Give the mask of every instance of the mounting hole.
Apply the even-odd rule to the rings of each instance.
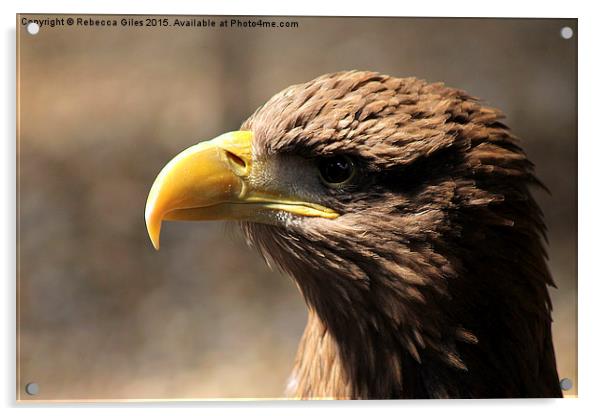
[[[573,31],[571,27],[565,26],[567,27],[563,27],[560,31],[560,34],[562,38],[567,40],[572,38],[573,36]]]
[[[39,392],[39,387],[37,383],[29,383],[25,385],[25,390],[27,394],[33,396],[33,395],[37,395]]]
[[[40,28],[39,24],[34,22],[29,22],[26,27],[29,34],[31,35],[35,35],[39,32]]]
[[[568,378],[564,378],[560,380],[560,387],[563,391],[567,391],[571,389],[573,386],[572,380]]]

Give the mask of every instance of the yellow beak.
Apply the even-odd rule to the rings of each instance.
[[[339,215],[333,210],[316,204],[288,198],[280,193],[255,187],[247,180],[253,169],[252,146],[253,133],[249,131],[237,131],[224,134],[210,141],[202,142],[185,150],[172,159],[161,171],[155,180],[147,199],[145,217],[148,234],[154,247],[158,250],[162,220],[247,220],[261,222],[269,222],[279,210],[298,215],[331,218],[335,218]]]

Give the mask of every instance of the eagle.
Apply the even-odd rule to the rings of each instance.
[[[322,75],[311,81],[283,89],[259,108],[237,130],[189,147],[166,164],[150,189],[145,212],[148,235],[157,250],[162,221],[232,220],[239,224],[246,242],[257,249],[267,262],[292,277],[308,306],[308,322],[302,336],[287,389],[288,397],[306,399],[514,398],[561,397],[551,330],[551,303],[548,287],[554,285],[546,260],[546,230],[542,212],[530,192],[533,187],[546,188],[535,176],[534,167],[506,124],[502,113],[462,90],[414,78],[399,78],[369,71],[346,71]]]

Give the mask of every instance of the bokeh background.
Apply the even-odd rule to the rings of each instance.
[[[29,36],[18,17],[18,308],[18,391],[21,400],[155,399],[196,398],[281,398],[306,317],[305,305],[290,278],[268,269],[259,256],[222,223],[169,223],[163,228],[161,252],[154,252],[146,233],[143,214],[147,193],[158,171],[174,155],[187,146],[238,128],[241,122],[272,95],[290,84],[305,82],[323,73],[347,69],[370,69],[397,76],[415,76],[461,88],[502,109],[552,193],[535,192],[549,226],[550,265],[558,287],[551,291],[554,303],[554,337],[560,376],[571,378],[575,387],[567,393],[575,395],[577,382],[577,183],[576,20],[538,19],[268,18],[275,21],[297,21],[298,28],[261,29],[94,27],[43,27],[36,36]],[[28,397],[23,388],[29,382],[39,383],[39,395]],[[562,27],[571,26],[575,36],[567,40],[559,34]],[[61,17],[26,15],[30,18]]]

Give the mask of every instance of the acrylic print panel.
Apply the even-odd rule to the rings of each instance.
[[[18,400],[25,401],[330,398],[550,397],[577,395],[576,152],[577,20],[565,19],[498,19],[63,15],[18,15]]]

